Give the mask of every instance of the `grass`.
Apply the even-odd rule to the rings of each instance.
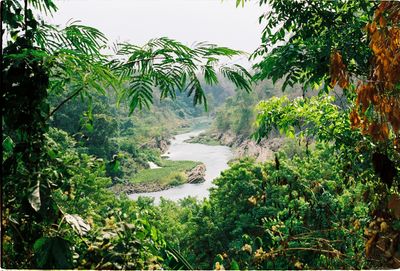
[[[180,161],[162,160],[161,168],[153,169],[146,169],[139,172],[130,180],[133,183],[141,184],[152,183],[156,183],[162,186],[172,185],[173,186],[179,185],[184,183],[188,180],[185,172],[192,169],[200,163],[192,161]]]

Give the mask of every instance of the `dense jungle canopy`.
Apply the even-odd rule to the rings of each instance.
[[[367,1],[259,0],[259,23],[263,28],[258,49],[248,55],[241,51],[208,42],[199,42],[191,46],[167,37],[157,37],[140,46],[126,42],[114,44],[98,29],[73,21],[64,27],[50,24],[43,18],[57,12],[57,2],[52,0],[1,0],[2,183],[1,188],[1,267],[8,269],[304,269],[367,269],[400,268],[400,1]],[[212,145],[227,145],[240,154],[231,160],[228,168],[215,178],[207,199],[190,197],[177,201],[162,199],[156,204],[153,199],[144,197],[132,200],[129,193],[157,191],[204,179],[193,176],[204,169],[199,161],[175,161],[164,158],[175,135],[192,130],[205,118],[210,122],[207,131],[188,142]],[[253,65],[250,69],[225,60],[245,55]],[[239,8],[251,1],[238,0],[231,3]]]

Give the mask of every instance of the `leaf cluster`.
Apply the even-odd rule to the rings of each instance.
[[[252,58],[263,57],[254,67],[257,71],[255,77],[257,79],[271,78],[274,82],[279,79],[284,79],[283,91],[287,85],[301,84],[305,90],[315,88],[319,90],[322,86],[324,91],[328,91],[330,79],[329,74],[329,63],[331,53],[335,50],[340,51],[345,57],[349,72],[358,76],[364,76],[368,74],[369,57],[371,53],[365,40],[366,36],[362,29],[367,21],[371,18],[375,4],[371,1],[324,1],[320,2],[304,0],[300,1],[289,1],[261,0],[259,5],[268,5],[271,9],[259,17],[259,23],[266,22],[262,34],[262,45],[253,53]]]
[[[207,101],[205,92],[200,76],[204,77],[204,82],[209,85],[214,85],[218,82],[217,69],[225,77],[235,84],[236,87],[243,89],[249,92],[251,90],[250,86],[251,76],[244,68],[239,65],[230,66],[226,65],[218,66],[219,62],[222,57],[232,57],[243,53],[241,52],[224,47],[220,47],[213,44],[199,43],[193,48],[188,47],[174,40],[165,37],[157,39],[151,40],[145,45],[141,47],[128,44],[121,44],[116,54],[123,59],[116,59],[112,61],[112,66],[121,78],[126,78],[128,87],[121,92],[120,101],[129,100],[131,114],[137,108],[149,107],[153,102],[153,92],[157,87],[160,91],[160,99],[164,99],[168,97],[175,100],[177,92],[184,92],[189,96],[193,96],[193,104],[203,104],[207,110]]]

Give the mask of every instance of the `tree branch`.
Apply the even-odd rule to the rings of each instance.
[[[27,25],[28,21],[27,17],[28,5],[28,0],[25,0],[24,3],[24,23],[25,37],[27,34]]]
[[[139,59],[132,61],[128,61],[122,65],[125,65],[123,66],[128,65],[135,65],[137,63],[147,61],[161,60],[165,60],[165,57],[151,57],[149,58]]]
[[[328,250],[316,248],[302,247],[295,247],[293,248],[287,248],[281,249],[274,251],[269,252],[269,253],[274,254],[278,254],[282,252],[291,251],[310,251],[320,253],[331,254],[344,257],[347,258],[348,256],[344,254],[337,250]]]
[[[83,89],[83,87],[80,88],[64,100],[56,107],[52,110],[48,116],[47,115],[46,121],[49,120],[50,117],[57,111],[66,103],[70,100],[72,99],[80,93]]]

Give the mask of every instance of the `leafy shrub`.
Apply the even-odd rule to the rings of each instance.
[[[257,164],[250,160],[244,160],[234,164],[213,182],[218,186],[212,189],[210,199],[194,209],[189,222],[192,228],[188,237],[180,241],[186,252],[189,259],[193,259],[197,268],[212,268],[215,255],[220,255],[218,262],[227,268],[237,266],[247,269],[294,269],[299,267],[308,269],[321,268],[365,268],[369,262],[364,253],[363,228],[369,220],[370,205],[363,200],[363,193],[368,185],[358,182],[351,185],[345,184],[342,177],[343,172],[338,163],[338,157],[334,155],[330,146],[318,143],[313,151],[307,155],[293,155],[291,160],[282,151],[279,155],[278,162],[268,162],[264,164]]]

